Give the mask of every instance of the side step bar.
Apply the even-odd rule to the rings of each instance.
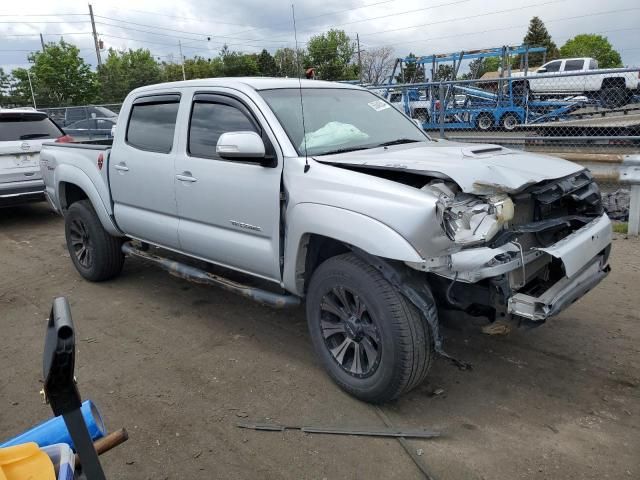
[[[161,257],[135,247],[131,242],[125,242],[122,246],[122,250],[124,254],[141,258],[154,263],[166,270],[172,275],[200,284],[214,285],[228,291],[253,300],[264,305],[279,309],[298,306],[300,303],[300,298],[289,294],[279,294],[262,289],[241,284],[205,271],[201,269],[173,260]]]

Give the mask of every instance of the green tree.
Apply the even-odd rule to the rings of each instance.
[[[263,49],[257,58],[257,64],[261,75],[266,76],[277,76],[277,68],[276,63],[273,56],[265,49]]]
[[[435,73],[434,77],[434,81],[442,81],[453,80],[454,72],[453,66],[446,64],[439,64]]]
[[[227,77],[248,76],[255,76],[259,74],[259,70],[258,65],[254,56],[241,53],[241,52],[230,51],[227,45],[224,45],[220,53],[220,57],[222,62],[222,75]]]
[[[319,78],[323,80],[343,80],[354,79],[358,77],[357,66],[352,64],[351,61],[356,49],[355,45],[344,31],[333,29],[321,35],[311,37],[308,43],[308,64],[302,67],[314,67]]]
[[[597,60],[600,68],[613,68],[622,66],[622,62],[620,54],[614,49],[606,37],[594,34],[580,34],[569,40],[560,48],[560,53],[563,58],[578,57],[591,57]]]
[[[405,60],[404,65],[403,71],[396,75],[396,82],[401,83],[421,83],[425,81],[425,69],[424,65],[418,65],[416,61],[417,57],[413,53],[409,53],[409,54]]]
[[[4,72],[3,68],[0,67],[0,105],[7,105],[11,102],[10,95],[11,97],[10,88],[10,82],[11,78],[10,75]]]
[[[149,51],[145,49],[129,50],[120,52],[110,49],[106,59],[98,71],[98,75],[100,86],[101,98],[102,102],[121,102],[131,90],[143,86],[161,82],[162,78],[160,67]]]
[[[32,65],[29,70],[37,103],[43,106],[62,106],[91,103],[95,102],[97,98],[98,86],[96,75],[80,56],[78,47],[61,40],[57,43],[48,43],[44,51],[31,53],[28,58]],[[16,90],[21,98],[30,98],[27,69],[15,69],[12,73],[17,81]]]
[[[304,72],[303,69],[304,65],[309,63],[307,54],[303,49],[299,49],[296,55],[296,50],[289,48],[282,49],[278,49],[273,56],[277,71],[277,76],[282,77],[295,77],[302,76]]]
[[[523,39],[523,44],[533,47],[546,47],[546,60],[554,59],[559,57],[558,49],[542,20],[535,15],[531,20],[526,34]],[[528,67],[536,66],[540,66],[543,62],[544,57],[543,53],[532,53],[528,54]],[[520,64],[520,56],[515,56],[512,64],[514,68],[519,68]]]

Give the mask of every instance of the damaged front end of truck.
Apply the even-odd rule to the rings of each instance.
[[[473,315],[487,316],[492,320],[500,319],[539,324],[558,313],[581,297],[602,280],[609,272],[608,260],[611,242],[611,224],[602,207],[599,189],[588,171],[583,170],[562,178],[541,182],[517,192],[506,193],[493,186],[486,186],[487,195],[473,195],[461,191],[452,183],[436,181],[424,188],[438,196],[436,212],[443,231],[455,246],[447,254],[408,265],[412,268],[429,273],[429,284],[446,305]]]

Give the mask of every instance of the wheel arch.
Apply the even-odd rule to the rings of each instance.
[[[78,169],[64,165],[61,165],[56,168],[56,196],[58,200],[61,213],[64,214],[70,205],[80,200],[86,199],[90,201],[105,230],[112,235],[117,236],[123,236],[117,227],[113,220],[109,211],[104,204],[100,195],[97,189],[91,180],[85,173]]]
[[[602,80],[602,84],[601,88],[626,88],[626,83],[624,78],[620,77],[607,77]]]
[[[393,229],[375,219],[359,213],[340,208],[317,204],[306,203],[296,205],[287,216],[287,229],[283,275],[283,284],[286,289],[304,297],[308,282],[313,272],[322,261],[350,250],[354,247],[362,250],[373,256],[408,262],[422,261],[422,257],[406,239]]]

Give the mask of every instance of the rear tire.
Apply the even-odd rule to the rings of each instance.
[[[311,338],[317,355],[330,376],[339,387],[360,400],[373,403],[381,403],[391,401],[420,384],[426,376],[432,363],[434,352],[433,339],[427,323],[418,310],[383,277],[381,273],[352,253],[331,257],[320,265],[314,273],[309,284],[306,305],[307,319]],[[437,316],[434,304],[429,313]]]
[[[503,115],[500,122],[503,129],[510,132],[515,130],[520,124],[520,118],[514,113],[507,113]]]
[[[607,87],[600,90],[599,98],[602,105],[606,108],[618,108],[628,104],[633,96],[631,91],[622,86],[617,86],[615,87]]]
[[[69,207],[65,215],[65,233],[67,246],[71,259],[81,276],[92,282],[98,282],[110,279],[116,276],[121,272],[124,261],[124,255],[121,249],[122,239],[111,235],[105,231],[94,209],[88,200],[83,200],[74,203]]]

